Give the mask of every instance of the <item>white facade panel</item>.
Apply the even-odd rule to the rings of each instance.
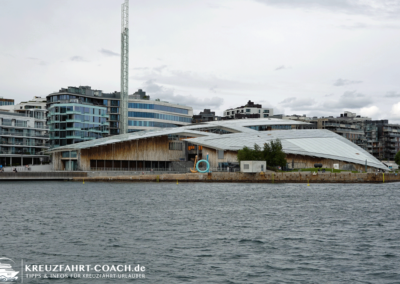
[[[240,168],[241,172],[248,173],[252,173],[265,172],[266,170],[266,161],[241,161],[240,164]]]

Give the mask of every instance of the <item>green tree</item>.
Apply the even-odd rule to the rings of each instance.
[[[251,160],[266,161],[268,166],[272,167],[277,166],[285,167],[287,163],[286,159],[286,155],[282,149],[282,145],[279,139],[276,140],[269,143],[265,143],[262,151],[259,145],[255,144],[253,149],[246,147],[238,151],[237,159],[240,163],[240,161]]]
[[[282,149],[282,145],[279,139],[270,142],[270,144],[266,143],[264,144],[263,155],[263,160],[267,161],[267,166],[271,166],[272,167],[277,166],[286,167],[287,163],[286,159],[286,155],[283,151]]]
[[[397,152],[394,159],[396,164],[400,165],[400,151],[398,152]]]

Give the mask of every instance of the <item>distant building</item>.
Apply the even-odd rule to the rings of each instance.
[[[366,122],[365,130],[368,150],[372,155],[381,160],[389,160],[393,161],[396,154],[400,149],[400,124],[389,124],[389,120],[372,120]]]
[[[319,129],[325,129],[336,133],[344,137],[362,148],[378,159],[392,161],[395,155],[400,149],[400,124],[390,124],[388,120],[372,120],[368,117],[363,117],[352,112],[346,111],[338,117],[328,116],[330,117],[308,117],[305,115],[274,115],[274,118],[284,119],[307,122],[315,125]]]
[[[201,112],[197,115],[193,115],[193,117],[192,122],[195,123],[207,122],[212,121],[219,120],[222,118],[220,117],[215,115],[215,112],[211,112],[211,110],[209,109],[203,109],[205,110]]]
[[[239,107],[225,110],[223,114],[223,119],[234,119],[255,118],[268,118],[273,115],[273,109],[271,108],[262,108],[262,105],[258,104],[256,104],[253,102],[249,100],[247,104],[244,106]]]
[[[48,160],[49,156],[43,153],[49,148],[49,136],[48,127],[46,123],[47,118],[46,116],[47,112],[46,108],[45,99],[39,97],[35,97],[31,100],[14,105],[14,101],[12,100],[13,104],[3,105],[0,106],[0,164],[9,166],[14,165],[39,164]]]
[[[52,148],[104,137],[113,134],[119,134],[119,117],[120,93],[104,93],[100,90],[92,90],[90,86],[81,86],[79,87],[73,87],[63,88],[58,92],[53,93],[47,96],[48,119],[48,123],[50,127],[50,145]]]
[[[0,97],[0,106],[14,105],[14,100],[12,99],[5,99],[2,97]]]
[[[25,113],[9,112],[11,111],[4,112],[0,110],[0,163],[4,166],[17,166],[29,164],[39,164],[44,161],[48,161],[48,155],[43,154],[49,147],[48,141],[49,139],[48,129],[46,125],[46,118],[43,110],[29,110]]]

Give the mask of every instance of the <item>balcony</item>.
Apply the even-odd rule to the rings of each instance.
[[[9,136],[26,137],[38,137],[49,138],[49,134],[41,134],[21,132],[2,131],[1,131],[0,134],[0,136]]]
[[[17,141],[19,142],[13,141],[2,140],[1,139],[0,144],[4,145],[8,145],[16,147],[23,146],[41,147],[49,147],[49,143],[37,142],[33,142],[21,141],[23,142]]]
[[[333,132],[343,133],[347,133],[354,134],[364,135],[364,131],[360,130],[350,129],[340,128],[336,128],[338,129],[333,130]]]
[[[0,150],[0,154],[11,155],[40,155],[40,151],[25,151],[16,149],[12,150],[10,149],[8,150]]]

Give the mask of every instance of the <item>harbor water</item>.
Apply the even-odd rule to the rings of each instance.
[[[30,264],[138,264],[145,267],[145,278],[135,279],[57,279],[57,283],[400,283],[400,184],[305,184],[177,183],[55,182],[9,182],[1,181],[0,186],[0,256],[12,259],[18,264],[21,260]],[[53,283],[55,279],[24,279],[24,283]]]

